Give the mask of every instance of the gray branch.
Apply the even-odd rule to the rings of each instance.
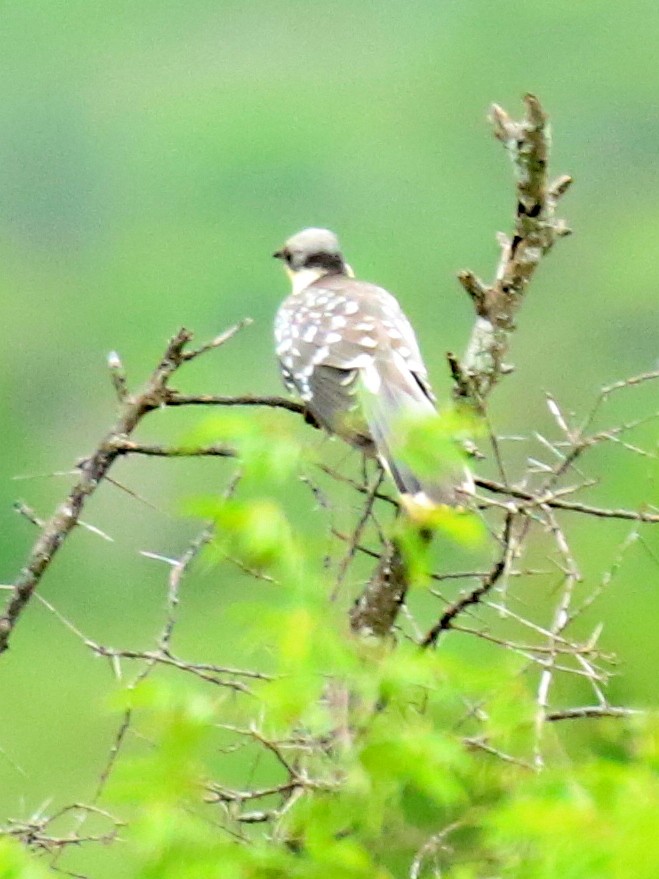
[[[516,183],[516,208],[513,232],[509,235],[499,234],[501,254],[494,281],[487,285],[468,269],[459,273],[458,279],[473,302],[476,318],[464,357],[460,363],[453,355],[448,355],[456,382],[455,396],[481,403],[499,379],[512,369],[505,362],[511,335],[515,327],[515,316],[522,303],[529,284],[542,259],[559,239],[571,231],[556,215],[557,202],[573,182],[569,176],[562,176],[550,182],[548,167],[551,140],[548,119],[537,98],[532,95],[525,95],[526,112],[523,119],[514,122],[499,105],[493,105],[489,117],[496,137],[505,147],[511,157]]]

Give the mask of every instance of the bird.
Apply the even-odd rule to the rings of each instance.
[[[283,262],[293,288],[277,310],[274,329],[276,353],[285,387],[301,399],[312,422],[378,461],[391,476],[400,496],[402,506],[412,519],[423,519],[428,512],[445,506],[462,507],[466,496],[474,491],[469,470],[454,462],[434,479],[416,473],[399,455],[397,432],[403,418],[431,417],[437,413],[435,399],[413,329],[396,298],[381,286],[356,279],[353,270],[345,260],[336,234],[324,228],[307,228],[290,237],[273,256]]]

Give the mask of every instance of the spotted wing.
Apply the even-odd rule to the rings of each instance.
[[[410,384],[429,401],[433,400],[432,394],[413,330],[395,298],[379,287],[340,276],[329,276],[290,296],[282,305],[278,313],[275,326],[277,349],[284,381],[289,389],[297,391],[319,423],[358,446],[367,448],[372,442],[363,414],[360,397],[364,384],[373,384],[389,361],[395,368],[386,370],[389,375],[398,378],[402,392],[409,394]]]

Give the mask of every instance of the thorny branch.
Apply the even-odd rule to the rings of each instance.
[[[123,404],[121,413],[115,425],[101,442],[90,458],[80,464],[78,478],[68,496],[44,526],[31,552],[27,562],[13,585],[13,591],[0,622],[0,653],[7,649],[9,639],[19,617],[27,605],[42,576],[66,538],[76,525],[87,500],[92,495],[111,467],[118,454],[115,445],[117,439],[129,436],[145,414],[162,403],[164,389],[169,379],[183,362],[182,355],[184,347],[191,340],[191,334],[183,328],[170,342],[161,361],[142,392],[132,398],[126,396],[123,376],[117,365],[116,355],[111,356],[110,365],[114,385]]]
[[[35,814],[25,821],[10,821],[6,827],[0,827],[0,836],[7,836],[19,839],[26,845],[40,851],[49,853],[57,857],[62,851],[71,846],[78,846],[84,843],[100,843],[106,845],[116,840],[124,824],[108,812],[93,805],[80,803],[74,803],[50,815]],[[104,832],[83,834],[79,833],[58,833],[52,828],[64,817],[77,815],[84,819],[93,816],[100,818],[107,827]]]
[[[515,550],[515,542],[513,530],[516,515],[511,511],[507,512],[501,539],[502,551],[500,556],[489,573],[482,580],[480,585],[468,593],[461,596],[443,612],[437,623],[432,627],[422,641],[421,646],[425,648],[436,645],[442,632],[451,628],[456,617],[464,612],[467,608],[480,602],[495,586],[510,567]]]

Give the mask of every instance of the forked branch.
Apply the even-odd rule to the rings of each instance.
[[[129,394],[121,361],[114,352],[107,358],[111,377],[120,405],[120,414],[114,425],[101,441],[93,453],[78,464],[78,477],[66,498],[57,508],[49,520],[45,522],[23,568],[12,585],[9,599],[0,620],[0,654],[8,648],[9,639],[20,616],[28,604],[43,575],[67,537],[79,522],[85,504],[101,483],[117,458],[125,453],[130,436],[145,415],[167,403],[172,392],[168,386],[169,381],[181,365],[212,349],[219,347],[235,335],[247,322],[243,321],[215,338],[199,349],[191,350],[187,348],[193,337],[188,330],[182,329],[171,339],[160,362],[141,391],[133,395]]]
[[[521,305],[529,283],[544,256],[559,238],[570,233],[566,224],[556,216],[557,202],[566,192],[573,180],[568,176],[561,176],[550,182],[548,166],[551,142],[548,119],[538,99],[529,93],[525,97],[526,112],[524,118],[516,122],[498,105],[493,105],[489,116],[496,138],[504,145],[512,161],[516,182],[516,211],[512,234],[498,236],[501,254],[494,281],[488,285],[469,270],[460,271],[458,279],[472,300],[477,315],[464,357],[460,363],[454,355],[448,356],[456,383],[455,394],[458,399],[469,399],[481,404],[501,376],[512,369],[505,362],[516,314]]]

